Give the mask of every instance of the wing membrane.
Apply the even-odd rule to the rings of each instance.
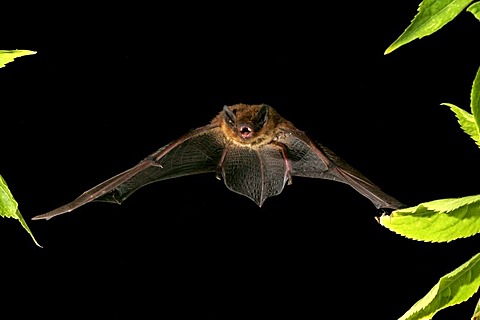
[[[386,208],[397,209],[404,206],[402,203],[385,193],[377,186],[358,171],[352,167],[326,147],[315,143],[310,139],[301,131],[291,131],[278,141],[286,146],[286,151],[291,167],[291,172],[292,176],[300,176],[305,177],[327,179],[345,183],[349,185],[368,199],[378,208]]]
[[[257,149],[238,146],[232,146],[228,147],[222,167],[222,173],[225,184],[230,190],[246,196],[254,201],[261,207],[266,198],[277,195],[281,193],[287,180],[287,173],[286,162],[282,154],[280,147],[273,145],[267,145]]]
[[[89,202],[98,201],[121,203],[134,192],[145,185],[158,181],[189,175],[211,172],[215,172],[222,154],[224,143],[221,139],[220,128],[213,125],[209,125],[194,130],[175,141],[163,147],[143,160],[135,166],[107,180],[85,192],[73,201],[52,211],[33,217],[34,220],[41,219],[49,219],[60,214],[71,211]]]

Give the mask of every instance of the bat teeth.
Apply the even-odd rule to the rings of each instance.
[[[243,126],[240,126],[239,131],[240,136],[244,139],[250,138],[253,134],[253,129],[249,126],[245,125],[241,125]]]

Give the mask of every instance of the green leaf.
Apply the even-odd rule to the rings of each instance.
[[[37,246],[41,247],[34,237],[32,233],[24,219],[20,213],[18,209],[18,205],[10,191],[5,181],[1,175],[0,178],[0,217],[13,218],[18,220],[24,228],[30,235]]]
[[[478,300],[475,308],[474,313],[471,319],[472,320],[479,320],[480,318],[480,300]]]
[[[480,148],[480,68],[479,68],[473,82],[471,93],[471,114],[464,110],[452,104],[448,103],[441,103],[447,106],[455,113],[459,123],[464,132],[466,132],[476,143]]]
[[[477,2],[471,5],[471,6],[467,8],[467,11],[472,13],[479,21],[480,19],[480,2]]]
[[[477,73],[473,83],[471,94],[471,110],[477,126],[477,129],[480,133],[480,67],[477,71]]]
[[[459,198],[443,199],[422,203],[417,206],[393,211],[390,215],[383,215],[378,219],[379,223],[390,230],[408,238],[421,241],[436,242],[448,242],[459,238],[463,238],[471,236],[480,232],[480,195],[475,195]]]
[[[437,312],[450,306],[458,304],[467,300],[476,293],[480,284],[480,253],[479,253],[453,271],[440,278],[438,283],[421,299],[414,304],[399,320],[408,320],[431,319]]]
[[[386,49],[385,54],[387,54],[408,43],[418,38],[419,39],[432,34],[441,28],[456,17],[462,10],[470,4],[474,0],[423,0],[418,9],[418,13],[414,18],[411,23],[395,42],[394,42]]]
[[[473,115],[462,109],[452,104],[446,103],[441,104],[448,106],[454,112],[463,131],[469,135],[476,143],[480,148],[480,132],[477,123],[476,123]]]
[[[25,50],[0,50],[0,68],[4,67],[7,63],[13,62],[15,58],[22,57],[22,56],[36,54],[36,52],[35,51]]]

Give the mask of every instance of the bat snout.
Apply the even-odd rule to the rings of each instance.
[[[238,129],[239,135],[244,139],[248,139],[252,137],[254,133],[254,131],[251,126],[247,125],[240,125]]]

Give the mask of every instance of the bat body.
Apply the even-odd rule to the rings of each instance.
[[[267,198],[280,194],[286,184],[291,184],[293,176],[328,179],[348,184],[368,199],[379,209],[396,209],[404,206],[400,202],[385,193],[377,186],[325,147],[312,141],[307,135],[281,116],[271,107],[265,104],[255,105],[237,104],[232,106],[227,106],[207,125],[193,130],[148,156],[135,166],[107,180],[87,191],[71,202],[44,214],[33,217],[32,219],[48,219],[73,210],[91,201],[106,201],[120,204],[129,196],[141,187],[153,182],[195,174],[208,173],[215,173],[217,178],[222,180],[229,189],[249,198],[261,206]]]

